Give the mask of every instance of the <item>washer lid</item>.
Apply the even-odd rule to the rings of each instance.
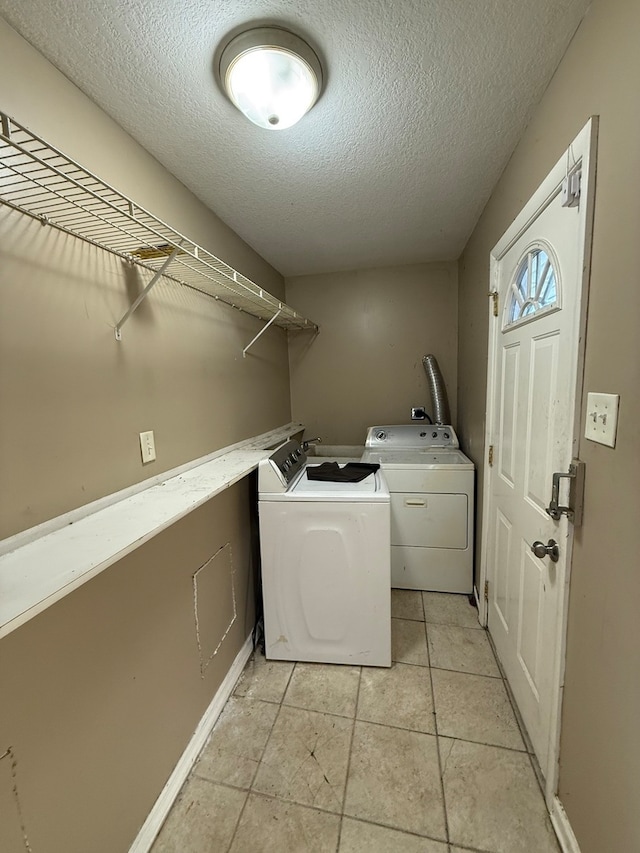
[[[414,449],[387,449],[383,450],[370,448],[364,451],[362,462],[378,462],[385,468],[412,468],[446,470],[459,470],[474,469],[474,463],[459,450],[443,450],[437,451],[426,449],[422,450]]]
[[[306,469],[313,466],[307,465],[288,490],[283,497],[287,500],[357,502],[366,502],[389,501],[389,491],[381,469],[358,483],[345,483],[309,480],[306,475]]]

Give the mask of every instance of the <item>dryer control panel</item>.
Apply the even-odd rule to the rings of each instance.
[[[420,424],[371,426],[368,430],[365,444],[366,448],[392,450],[405,448],[412,449],[457,449],[459,445],[458,438],[452,426],[448,425],[432,425],[421,423]]]

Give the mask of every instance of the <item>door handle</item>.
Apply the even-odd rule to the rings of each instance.
[[[573,459],[567,473],[555,472],[552,477],[552,494],[550,503],[546,510],[547,514],[556,521],[560,519],[563,514],[567,516],[568,520],[576,527],[580,526],[582,521],[584,489],[585,463],[577,459]],[[569,479],[570,483],[569,492],[568,506],[561,506],[559,502],[560,479]]]
[[[426,507],[427,502],[423,499],[405,499],[405,506],[410,507]]]
[[[555,564],[559,559],[559,547],[557,543],[554,539],[549,539],[547,546],[542,541],[536,541],[532,544],[531,549],[535,556],[542,559],[548,556]]]

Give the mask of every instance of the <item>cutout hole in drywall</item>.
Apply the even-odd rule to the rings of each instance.
[[[196,571],[193,578],[195,629],[200,659],[201,674],[203,678],[207,666],[220,649],[237,617],[235,586],[235,576],[232,557],[231,544],[227,543]]]

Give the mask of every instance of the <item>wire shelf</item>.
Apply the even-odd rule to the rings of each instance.
[[[284,329],[319,330],[316,325],[218,258],[107,184],[8,116],[0,111],[0,203],[151,271],[154,275],[144,292],[144,299],[160,276],[197,291]],[[139,303],[135,302],[116,327],[117,339],[121,328]]]

